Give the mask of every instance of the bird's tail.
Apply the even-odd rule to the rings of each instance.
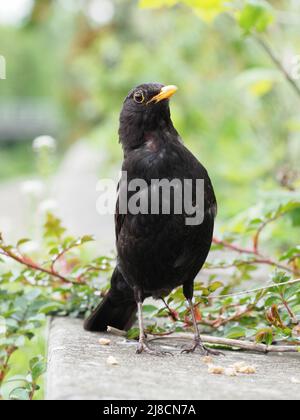
[[[116,267],[111,280],[111,288],[108,293],[99,305],[85,322],[84,325],[85,330],[93,332],[97,332],[106,331],[108,326],[111,326],[121,330],[129,330],[135,321],[137,310],[137,305],[135,301],[133,290],[130,288],[117,268]]]

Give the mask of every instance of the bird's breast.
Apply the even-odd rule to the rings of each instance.
[[[144,137],[144,146],[146,150],[152,153],[157,153],[160,151],[161,147],[161,143],[158,138],[154,134],[150,133],[146,133]]]

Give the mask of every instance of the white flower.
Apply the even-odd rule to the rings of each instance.
[[[53,199],[48,199],[41,202],[38,209],[39,213],[44,214],[49,213],[47,212],[52,212],[56,210],[58,206],[57,201]]]
[[[56,141],[53,137],[45,135],[43,136],[37,137],[33,142],[33,149],[36,151],[38,151],[42,149],[48,149],[55,150],[56,148]]]
[[[44,190],[44,183],[38,180],[30,180],[23,182],[21,185],[21,190],[24,195],[27,195],[35,197],[39,197],[43,194]]]

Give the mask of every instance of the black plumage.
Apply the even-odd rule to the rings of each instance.
[[[172,205],[170,214],[121,214],[118,199],[115,218],[116,230],[116,241],[118,257],[117,266],[113,275],[109,293],[91,316],[85,323],[85,329],[92,331],[104,331],[109,325],[123,330],[130,328],[134,322],[137,311],[139,316],[140,336],[138,352],[146,351],[150,353],[156,353],[148,347],[144,332],[142,313],[142,303],[147,297],[162,298],[166,296],[176,287],[183,286],[184,295],[193,309],[194,280],[204,264],[211,248],[217,205],[212,183],[206,170],[184,145],[171,120],[169,99],[178,89],[173,86],[164,86],[160,84],[144,84],[131,91],[125,100],[120,119],[119,137],[124,151],[124,161],[122,170],[127,173],[128,182],[135,179],[141,179],[147,182],[149,199],[151,206],[150,187],[152,180],[179,180],[183,182],[187,179],[195,181],[199,179],[204,180],[204,221],[198,225],[187,225],[185,220],[188,216],[184,211],[180,214],[176,214]],[[192,351],[199,347],[203,352],[207,352],[202,343],[194,315],[195,343],[188,351]],[[128,187],[120,181],[120,190]],[[192,197],[195,202],[196,192],[194,187]],[[133,193],[128,194],[128,201]]]

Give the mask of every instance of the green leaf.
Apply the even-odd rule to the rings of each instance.
[[[15,347],[21,348],[19,347],[24,347],[26,338],[24,335],[20,335],[15,341]]]
[[[273,332],[272,328],[265,328],[260,330],[259,330],[256,335],[256,342],[259,343],[264,343],[267,345],[272,345],[274,339]]]
[[[288,287],[284,294],[284,298],[287,302],[288,301],[293,298],[295,298],[297,294],[300,294],[300,281],[299,284],[292,285]]]
[[[241,28],[247,33],[253,32],[251,30],[256,30],[259,32],[264,32],[268,27],[274,21],[274,17],[272,13],[272,10],[269,4],[262,1],[253,0],[246,5],[240,14],[238,21]]]
[[[41,294],[42,293],[40,289],[36,288],[34,290],[33,288],[30,292],[26,293],[25,298],[27,301],[32,302],[36,300]]]
[[[31,242],[31,240],[29,239],[24,238],[24,239],[19,240],[17,244],[17,247],[19,247],[26,243]]]
[[[143,312],[146,313],[150,314],[158,311],[158,308],[156,306],[152,305],[144,305],[143,308]]]
[[[246,332],[245,328],[239,327],[233,327],[226,333],[226,337],[229,339],[234,339],[245,338],[246,336]]]
[[[212,293],[218,290],[219,289],[224,287],[224,284],[221,282],[215,281],[217,282],[213,282],[209,287],[209,289]]]
[[[11,377],[4,382],[8,383],[19,382],[19,383],[23,382],[24,383],[28,383],[28,381],[26,377],[22,375],[16,375],[12,377]]]
[[[37,357],[30,360],[30,366],[32,378],[34,382],[36,382],[40,376],[44,374],[46,370],[46,363],[45,363],[43,358],[41,357]]]
[[[127,338],[132,340],[135,339],[139,338],[139,334],[140,334],[139,328],[134,328],[130,329],[127,333],[127,337],[126,335]]]
[[[281,302],[281,301],[280,297],[276,296],[272,296],[268,298],[265,302],[265,306],[267,307],[271,307],[275,304],[277,304]]]
[[[300,257],[300,247],[299,245],[291,248],[281,256],[280,261],[290,260],[294,257],[299,255]]]
[[[28,390],[20,387],[15,389],[10,393],[9,398],[11,400],[19,400],[23,401],[28,400],[30,399],[30,395]]]
[[[53,313],[58,311],[58,310],[63,308],[63,304],[62,304],[58,302],[49,302],[49,303],[42,306],[39,310],[40,313],[43,314],[48,314]]]
[[[49,255],[53,256],[57,256],[60,252],[59,248],[57,247],[52,248],[49,252]]]
[[[295,227],[299,227],[300,225],[300,209],[295,209],[291,212],[290,216],[292,221],[293,226]]]
[[[50,238],[61,239],[62,235],[66,232],[66,230],[62,225],[60,219],[56,218],[53,214],[49,213],[47,215],[46,221],[44,225],[44,236],[46,239]]]
[[[82,244],[90,242],[94,242],[95,240],[93,236],[89,235],[86,235],[82,237],[80,241],[81,243]]]
[[[291,276],[288,275],[284,272],[280,272],[276,271],[272,276],[272,281],[276,284],[286,283],[287,282],[291,280]]]

